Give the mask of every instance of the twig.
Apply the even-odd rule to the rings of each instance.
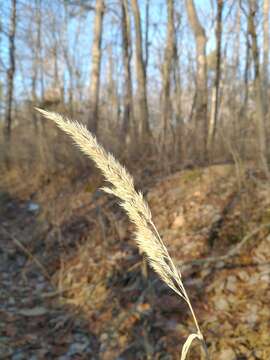
[[[215,263],[221,261],[225,261],[234,256],[238,254],[241,249],[251,238],[257,234],[262,230],[269,228],[270,230],[270,223],[266,224],[264,224],[255,229],[251,232],[246,235],[236,246],[229,250],[226,254],[219,256],[215,256],[204,258],[203,258],[181,262],[178,263],[179,266],[188,265],[198,265],[210,263]]]
[[[50,282],[51,278],[49,274],[46,269],[36,257],[19,241],[14,235],[7,231],[3,225],[1,225],[1,228],[4,234],[10,238],[15,244],[18,248],[19,248],[36,264],[40,269],[45,277],[46,277]]]
[[[81,284],[76,284],[67,288],[64,288],[49,292],[45,293],[41,293],[41,295],[39,297],[43,299],[52,298],[70,291],[77,290],[75,289],[81,288]],[[93,290],[93,286],[89,286],[88,288],[92,290]]]

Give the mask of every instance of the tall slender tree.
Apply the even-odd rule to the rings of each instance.
[[[122,28],[122,52],[124,68],[124,107],[123,116],[122,135],[125,139],[125,143],[130,143],[130,132],[131,124],[133,117],[133,106],[132,102],[133,97],[132,92],[132,83],[130,63],[132,54],[131,49],[130,19],[127,0],[121,0],[121,10],[122,18],[121,22]]]
[[[263,3],[263,66],[264,92],[264,102],[265,112],[267,112],[268,108],[268,99],[269,93],[268,89],[269,83],[269,69],[268,71],[269,63],[270,39],[270,28],[269,24],[270,4],[270,0],[264,0]]]
[[[17,16],[17,0],[12,0],[11,5],[12,3],[11,11],[9,31],[8,37],[9,45],[9,65],[7,73],[7,95],[6,100],[5,123],[5,129],[4,129],[7,140],[11,137],[12,114],[13,97],[14,91],[14,79],[16,67],[15,58],[15,38],[16,34]]]
[[[175,45],[175,40],[174,17],[174,0],[167,0],[167,37],[165,51],[163,66],[162,72],[163,86],[162,93],[163,91],[162,102],[162,123],[163,129],[162,144],[164,149],[166,146],[166,140],[168,133],[169,123],[171,116],[171,105],[170,98],[171,80],[171,76],[173,61]]]
[[[106,76],[107,80],[106,79],[107,87],[107,103],[108,109],[110,113],[110,117],[111,123],[115,126],[119,124],[119,107],[118,86],[118,79],[115,75],[115,69],[116,67],[115,58],[112,45],[110,44],[108,47],[107,51],[108,55],[107,72]]]
[[[35,0],[33,7],[34,12],[35,16],[35,30],[32,34],[33,38],[30,38],[31,47],[33,55],[32,64],[31,88],[31,95],[33,104],[37,105],[38,99],[37,89],[38,87],[38,79],[39,75],[42,76],[41,61],[42,56],[41,53],[41,0]],[[32,110],[32,115],[34,126],[36,133],[38,130],[38,117],[36,112],[34,108]],[[43,101],[44,90],[42,85],[41,90],[42,99]],[[43,82],[40,84],[43,85]]]
[[[207,41],[206,39],[205,30],[201,24],[198,18],[197,12],[193,0],[186,0],[186,7],[188,15],[189,22],[193,32],[195,38],[196,44],[196,50],[197,54],[196,59],[197,66],[196,73],[196,102],[195,107],[196,111],[195,120],[195,133],[196,137],[195,142],[195,154],[198,159],[203,162],[207,159],[207,113],[208,104],[207,83],[207,70],[206,49],[206,45]]]
[[[100,78],[101,56],[102,31],[103,19],[105,7],[104,0],[96,0],[95,13],[95,18],[93,32],[92,58],[91,70],[90,87],[90,114],[88,122],[89,129],[95,133],[96,133],[98,129],[98,122],[99,114],[98,110],[99,104],[99,98]]]
[[[144,58],[146,77],[146,81],[147,79],[147,72],[149,57],[149,34],[150,16],[150,0],[146,0],[145,3],[145,44],[144,48],[145,48]]]
[[[222,33],[222,20],[223,4],[223,0],[218,0],[217,3],[216,31],[216,47],[215,70],[215,77],[213,90],[212,95],[211,113],[210,116],[208,134],[207,145],[208,155],[211,151],[214,143],[217,125],[218,114],[219,104],[219,90],[220,86],[221,68],[221,55]]]
[[[267,162],[266,149],[266,138],[264,118],[264,112],[263,101],[262,86],[260,69],[259,54],[257,35],[255,20],[258,9],[258,4],[256,0],[249,0],[248,28],[251,39],[253,60],[254,68],[254,88],[255,92],[256,114],[256,124],[258,140],[259,160],[261,167],[269,177],[269,171]]]
[[[182,97],[183,93],[182,89],[181,66],[181,61],[178,48],[182,48],[182,36],[179,37],[179,43],[178,43],[176,34],[180,34],[181,30],[182,16],[180,12],[175,11],[174,7],[174,19],[175,17],[174,26],[175,38],[173,52],[173,110],[175,117],[176,122],[175,127],[174,150],[176,159],[183,161],[184,155],[184,141],[184,131],[182,101]]]
[[[138,127],[140,139],[144,145],[148,142],[147,136],[150,135],[150,130],[148,118],[148,109],[147,96],[146,79],[145,64],[143,58],[142,34],[141,25],[141,19],[140,12],[137,0],[131,0],[132,9],[134,18],[135,25],[136,43],[136,64],[137,86],[137,91],[139,115],[138,123]]]

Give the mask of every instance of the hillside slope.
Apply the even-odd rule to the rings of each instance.
[[[42,358],[81,359],[162,359],[178,359],[181,345],[193,326],[185,305],[148,268],[136,248],[132,236],[132,228],[115,200],[96,190],[102,183],[101,177],[85,177],[71,183],[61,175],[48,181],[41,191],[35,191],[30,202],[26,189],[13,187],[13,192],[2,196],[0,237],[2,253],[1,274],[4,286],[2,290],[1,321],[5,326],[1,329],[2,355]],[[270,292],[269,282],[270,244],[269,226],[270,220],[270,203],[269,186],[259,173],[249,169],[237,174],[233,165],[219,165],[206,168],[180,171],[170,176],[158,179],[153,176],[152,185],[143,189],[152,211],[154,220],[175,263],[180,264],[186,286],[201,324],[213,359],[270,359],[270,310],[268,304]],[[229,253],[234,248],[236,255],[223,259],[219,257]],[[198,359],[197,347],[189,358]],[[36,210],[31,210],[30,203],[37,204]],[[196,261],[212,256],[210,260]],[[18,242],[23,245],[19,250]]]

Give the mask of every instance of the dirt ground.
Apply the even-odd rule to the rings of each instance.
[[[24,186],[18,181],[2,183],[0,195],[0,358],[16,360],[25,359],[108,359],[179,359],[181,346],[190,332],[194,331],[194,326],[184,303],[167,288],[147,266],[146,262],[138,252],[133,239],[132,227],[114,199],[97,190],[102,184],[102,177],[86,174],[78,180],[71,178],[66,171],[44,180],[43,186]],[[232,165],[219,165],[211,167],[178,171],[166,177],[152,173],[148,182],[139,177],[138,185],[143,191],[152,211],[154,220],[174,261],[180,267],[186,288],[190,296],[207,342],[211,358],[219,360],[270,359],[270,195],[269,184],[259,173],[248,167],[240,172]],[[200,359],[199,346],[193,346],[189,359]]]

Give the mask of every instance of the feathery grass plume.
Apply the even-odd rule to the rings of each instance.
[[[135,239],[140,250],[146,255],[151,266],[164,282],[182,298],[186,301],[191,312],[197,331],[197,333],[189,335],[183,347],[181,358],[183,360],[186,358],[187,354],[193,340],[198,339],[203,345],[207,359],[208,357],[204,340],[191,304],[181,279],[181,274],[175,266],[152,220],[151,212],[148,205],[143,198],[142,193],[135,190],[133,178],[127,171],[111,154],[106,152],[87,128],[81,124],[75,121],[71,121],[57,113],[36,109],[45,117],[55,122],[58,127],[71,136],[75,143],[86,155],[92,159],[103,174],[106,180],[112,186],[101,188],[106,192],[114,195],[121,200],[120,204],[127,214],[129,218],[135,225]]]

